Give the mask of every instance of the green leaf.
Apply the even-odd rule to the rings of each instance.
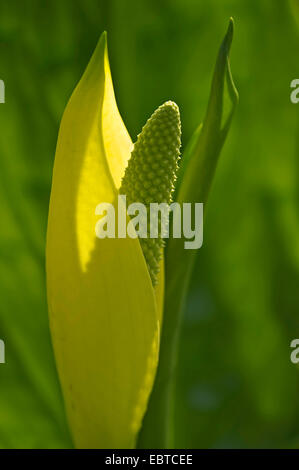
[[[166,279],[164,312],[159,365],[155,383],[139,439],[139,446],[153,448],[168,448],[172,446],[171,428],[171,422],[173,402],[173,389],[179,333],[184,302],[195,257],[197,250],[184,250],[184,239],[172,238],[168,242],[165,261],[166,267]],[[230,19],[228,29],[220,48],[215,68],[207,111],[202,125],[197,128],[183,156],[176,195],[176,201],[181,204],[185,202],[201,202],[206,203],[220,153],[229,130],[236,105],[238,101],[238,94],[233,82],[228,57],[233,35],[233,20]]]
[[[215,68],[208,107],[203,123],[195,131],[189,143],[183,156],[179,177],[176,200],[181,203],[184,202],[206,202],[211,184],[213,179],[219,156],[231,124],[232,119],[238,100],[238,94],[232,78],[228,56],[230,50],[233,34],[233,21],[231,18],[227,33],[220,48]]]

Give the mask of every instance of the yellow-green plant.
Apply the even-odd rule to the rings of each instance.
[[[171,198],[179,202],[206,202],[218,157],[229,129],[237,98],[237,94],[230,72],[228,57],[233,31],[233,24],[230,20],[229,28],[220,49],[215,69],[208,109],[202,125],[196,131],[183,155],[175,191],[174,186],[180,140],[180,126],[178,108],[172,103],[163,105],[148,123],[134,147],[119,114],[115,100],[109,65],[105,32],[101,37],[84,75],[72,95],[64,113],[60,128],[55,160],[49,215],[47,243],[47,278],[50,324],[57,366],[75,446],[86,448],[131,448],[136,446],[164,448],[171,444],[169,435],[172,391],[177,344],[182,308],[195,255],[194,251],[184,250],[183,240],[170,238],[165,248],[161,238],[151,246],[137,238],[97,238],[95,232],[96,217],[95,208],[101,202],[115,203],[120,191],[128,193],[129,200],[135,197],[134,189],[138,186],[137,197],[148,204],[151,200],[169,202]],[[166,146],[171,153],[169,163],[159,174],[165,178],[163,191],[159,191],[158,174],[163,165],[161,157],[168,155]],[[228,97],[229,107],[222,104]]]

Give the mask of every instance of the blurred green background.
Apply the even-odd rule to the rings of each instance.
[[[118,105],[133,141],[148,117],[158,105],[169,99],[176,101],[181,109],[184,146],[204,115],[216,55],[230,16],[235,17],[236,29],[231,56],[232,71],[240,96],[240,103],[220,161],[210,198],[204,231],[204,245],[200,251],[190,291],[180,347],[175,418],[175,443],[179,448],[226,447],[299,447],[299,369],[290,360],[290,341],[299,337],[299,172],[298,107],[290,102],[290,81],[299,77],[298,49],[299,39],[296,17],[297,0],[290,3],[284,0],[127,0],[17,0],[10,2],[0,0],[0,77],[6,84],[6,103],[0,105],[0,336],[6,343],[6,365],[0,365],[0,447],[68,447],[72,445],[65,419],[49,336],[45,289],[44,250],[51,175],[58,129],[63,110],[93,51],[101,32],[107,29],[111,65]]]

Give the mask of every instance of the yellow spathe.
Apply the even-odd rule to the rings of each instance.
[[[134,446],[153,384],[158,359],[159,331],[163,300],[163,271],[155,295],[138,239],[96,239],[95,226],[98,218],[95,214],[95,207],[102,202],[114,202],[132,147],[131,141],[117,109],[110,72],[105,32],[101,37],[84,75],[73,93],[64,113],[60,128],[54,167],[47,236],[47,279],[50,325],[57,366],[75,446],[79,448],[129,448]]]

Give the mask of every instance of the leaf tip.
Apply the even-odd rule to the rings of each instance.
[[[228,27],[227,32],[224,38],[223,43],[223,49],[224,49],[226,54],[228,55],[229,53],[233,37],[234,29],[234,21],[232,17],[230,17]]]
[[[96,50],[102,49],[102,50],[107,48],[107,32],[105,31],[103,31],[100,36],[98,40]]]

